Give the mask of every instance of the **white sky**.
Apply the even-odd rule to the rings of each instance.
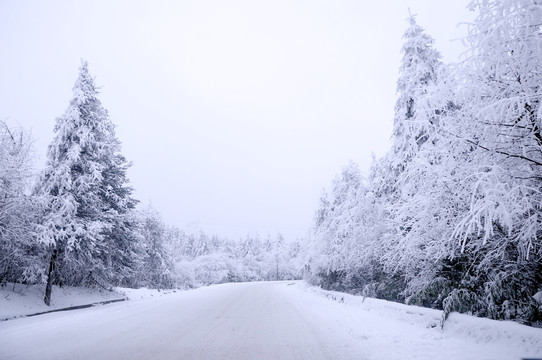
[[[371,163],[371,152],[381,157],[389,147],[402,35],[407,26],[408,8],[417,15],[417,21],[433,37],[446,62],[455,62],[464,50],[461,41],[450,41],[466,36],[466,27],[458,24],[472,19],[474,15],[466,10],[468,0],[308,1],[285,0],[261,1],[238,0],[182,1],[53,1],[0,0],[0,119],[7,119],[9,124],[31,130],[40,169],[44,163],[46,148],[52,138],[55,120],[67,107],[81,58],[86,59],[101,91],[101,99],[117,129],[125,156],[135,164],[128,173],[137,197],[144,204],[151,201],[167,223],[236,238],[257,232],[262,236],[279,232],[290,238],[304,235],[310,228],[321,190],[349,160],[355,160],[365,172]]]

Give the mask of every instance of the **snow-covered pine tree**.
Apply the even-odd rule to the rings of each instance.
[[[326,288],[344,289],[344,279],[347,273],[347,261],[349,244],[355,242],[354,233],[357,220],[353,215],[353,210],[357,205],[357,193],[362,185],[362,177],[357,164],[350,162],[333,181],[330,200],[324,192],[320,201],[320,206],[315,215],[315,225],[313,237],[308,245],[310,247],[307,252],[306,269],[309,281],[319,284]]]
[[[410,201],[411,193],[405,191],[405,185],[416,188],[425,185],[418,183],[420,177],[412,176],[411,171],[416,171],[420,165],[424,166],[428,162],[419,160],[421,148],[435,142],[434,136],[440,107],[433,95],[442,67],[439,53],[434,47],[434,41],[415,20],[412,14],[408,19],[409,25],[403,36],[404,41],[401,51],[403,55],[401,62],[397,87],[397,97],[393,127],[391,150],[378,166],[380,173],[385,169],[386,174],[378,182],[377,196],[390,207],[388,212],[391,229],[395,228],[395,235],[389,238],[398,242],[404,239],[405,235],[412,227],[410,215],[405,217],[400,214],[406,213],[400,211],[401,206]]]
[[[173,285],[173,274],[174,266],[171,254],[167,251],[165,234],[166,228],[158,212],[149,206],[145,211],[141,211],[139,216],[140,226],[140,232],[143,238],[143,242],[144,256],[139,276],[142,280],[139,284],[152,288],[171,288]]]
[[[438,142],[437,130],[440,116],[446,105],[435,94],[443,68],[439,53],[434,47],[434,41],[415,20],[412,14],[408,19],[409,25],[403,36],[402,57],[397,85],[397,97],[393,127],[392,148],[386,157],[374,168],[378,173],[373,177],[376,197],[379,203],[384,204],[387,209],[383,214],[388,216],[386,227],[391,231],[384,239],[385,259],[380,260],[386,264],[386,271],[395,276],[413,279],[418,277],[420,269],[427,257],[424,250],[430,238],[426,236],[427,222],[433,220],[432,209],[423,208],[424,201],[429,202],[434,194],[427,193],[425,189],[443,190],[430,185],[439,178],[434,174],[438,150],[435,146]]]
[[[401,62],[397,88],[398,97],[396,102],[393,129],[392,164],[396,171],[401,171],[417,152],[422,144],[427,141],[435,124],[436,107],[431,103],[432,98],[429,93],[435,85],[442,65],[440,53],[434,48],[434,40],[426,34],[423,28],[416,23],[414,14],[408,18],[409,26],[403,36],[404,42],[401,51],[403,55]]]
[[[131,197],[132,190],[128,185],[126,170],[130,166],[120,152],[120,143],[115,134],[115,128],[98,97],[98,92],[86,62],[82,62],[77,80],[73,88],[73,97],[65,113],[56,120],[54,139],[48,149],[48,161],[36,191],[42,198],[46,208],[43,218],[37,227],[37,238],[50,254],[45,301],[49,305],[53,281],[60,284],[107,287],[112,281],[119,281],[117,277],[132,266],[136,238],[132,232],[129,214],[137,202]]]

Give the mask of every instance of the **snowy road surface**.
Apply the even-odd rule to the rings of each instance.
[[[0,353],[5,352],[0,358],[15,358],[36,359],[73,359],[82,358],[105,359],[337,359],[360,359],[361,347],[345,338],[345,330],[326,324],[325,313],[318,317],[309,310],[295,302],[296,298],[288,296],[287,283],[251,283],[232,286],[219,286],[175,294],[152,301],[111,305],[82,311],[44,315],[39,318],[20,319],[0,324]]]
[[[436,320],[422,311],[410,313],[400,308],[398,314],[391,314],[376,302],[365,309],[325,298],[320,292],[305,291],[301,283],[269,282],[261,283],[227,284],[180,292],[150,299],[138,300],[80,310],[12,320],[0,323],[0,359],[270,359],[483,359],[488,358],[519,359],[518,349],[509,343],[489,340],[484,344],[452,331],[448,334],[433,326]],[[535,355],[539,349],[520,348],[521,355]]]

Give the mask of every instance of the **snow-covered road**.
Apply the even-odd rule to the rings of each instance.
[[[326,298],[321,291],[306,290],[301,283],[282,282],[226,284],[179,292],[149,299],[137,300],[80,310],[12,320],[0,323],[0,359],[273,359],[455,359],[514,358],[518,348],[510,350],[511,343],[501,343],[492,338],[483,343],[455,331],[452,320],[448,334],[433,326],[436,320],[430,310],[373,300],[360,304],[354,303],[359,299],[345,295],[346,304]],[[538,354],[529,348],[530,344],[520,345],[520,355]],[[526,328],[527,341],[531,333],[541,334]],[[516,324],[511,324],[511,333],[517,333]],[[487,319],[473,319],[477,324]]]
[[[156,299],[116,304],[84,310],[44,315],[36,318],[17,319],[0,324],[0,358],[7,359],[233,359],[360,359],[361,348],[345,336],[345,330],[327,324],[325,314],[318,318],[308,307],[300,306],[298,299],[288,291],[288,283],[281,282],[221,285],[173,294]]]

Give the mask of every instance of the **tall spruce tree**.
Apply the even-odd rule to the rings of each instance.
[[[407,20],[409,25],[403,36],[402,57],[397,85],[397,96],[392,137],[392,148],[380,167],[388,168],[387,173],[377,185],[377,193],[382,201],[386,202],[389,206],[389,218],[392,228],[396,228],[395,240],[400,241],[404,238],[405,234],[412,229],[410,215],[402,218],[401,206],[411,201],[411,197],[414,193],[406,191],[405,183],[417,188],[425,184],[416,183],[420,178],[412,175],[413,170],[417,170],[426,163],[425,159],[420,162],[421,148],[434,142],[435,129],[440,106],[433,95],[435,90],[440,72],[443,67],[440,58],[440,54],[434,47],[434,41],[415,20],[412,14]]]
[[[439,53],[434,47],[434,41],[415,20],[414,15],[408,18],[409,25],[403,36],[402,58],[397,86],[397,97],[394,120],[392,149],[384,160],[384,164],[389,170],[377,186],[380,200],[387,203],[391,234],[387,237],[385,246],[388,250],[385,263],[389,271],[404,276],[407,280],[418,275],[426,257],[424,252],[427,230],[421,226],[427,218],[432,219],[434,214],[429,210],[419,209],[431,196],[421,189],[434,188],[429,183],[439,179],[434,173],[437,136],[438,118],[443,106],[438,98],[434,95],[443,67]]]
[[[431,102],[430,92],[435,85],[442,65],[440,53],[434,48],[434,41],[415,20],[415,15],[408,18],[409,26],[403,35],[404,43],[401,51],[403,55],[400,67],[400,72],[397,84],[397,90],[398,96],[395,107],[395,114],[393,128],[393,143],[392,147],[393,159],[393,166],[399,170],[404,169],[405,165],[417,152],[420,146],[427,140],[435,121],[435,106]]]
[[[54,282],[61,284],[106,287],[119,280],[115,274],[128,272],[136,252],[135,237],[131,229],[130,210],[135,207],[136,202],[131,196],[132,190],[128,185],[126,173],[129,164],[120,152],[120,143],[115,134],[115,128],[98,97],[98,92],[86,62],[82,62],[77,80],[73,88],[73,98],[63,116],[57,118],[54,138],[48,149],[48,162],[36,191],[42,197],[45,207],[43,218],[37,228],[38,241],[45,246],[50,255],[45,298],[45,303],[49,305],[51,298],[51,289]]]

